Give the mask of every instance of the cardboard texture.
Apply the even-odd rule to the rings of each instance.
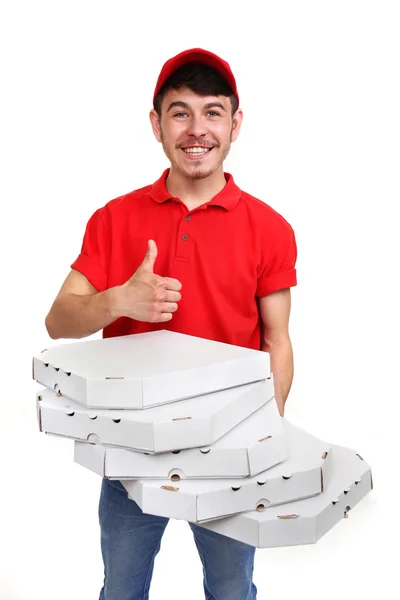
[[[309,544],[315,543],[346,516],[372,489],[372,478],[370,466],[353,450],[340,446],[332,445],[332,472],[331,477],[323,493],[306,500],[301,500],[269,508],[261,513],[255,511],[200,524],[203,527],[259,548],[265,548]]]
[[[272,399],[210,446],[194,449],[179,450],[153,455],[97,444],[75,441],[74,458],[76,462],[102,476],[111,479],[126,479],[153,478],[177,480],[195,478],[241,478],[253,476],[285,460],[288,456],[288,447],[285,437],[282,419],[279,414],[276,402]]]
[[[120,410],[88,409],[45,388],[37,393],[37,410],[40,430],[57,435],[64,436],[84,441],[97,442],[154,453],[207,446],[213,443],[274,397],[274,386],[272,378],[234,388],[144,410]]]
[[[271,377],[269,353],[164,330],[153,332],[80,342],[60,344],[45,350],[33,357],[33,379],[55,392],[61,391],[63,396],[91,408],[121,409],[125,408],[138,409],[152,407],[262,380]]]
[[[330,445],[283,420],[286,439],[289,447],[289,457],[283,462],[267,470],[252,478],[239,481],[233,479],[223,480],[183,480],[173,485],[170,481],[138,480],[123,480],[122,482],[131,499],[135,500],[145,513],[197,522],[213,519],[246,511],[263,510],[271,506],[311,496],[322,492],[330,477],[331,465],[331,453]]]

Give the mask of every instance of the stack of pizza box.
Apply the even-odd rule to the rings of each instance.
[[[164,330],[147,333],[54,345],[33,357],[33,378],[45,388],[37,391],[37,412],[40,431],[75,440],[75,461],[103,477],[120,480],[129,495],[145,513],[189,521],[256,547],[267,547],[314,543],[345,516],[372,488],[371,468],[354,450],[326,443],[280,417],[274,397],[274,385],[267,353]]]

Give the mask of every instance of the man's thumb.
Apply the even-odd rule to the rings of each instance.
[[[148,272],[153,272],[154,266],[158,253],[157,246],[154,240],[149,240],[147,249],[144,260],[141,265],[141,270]]]

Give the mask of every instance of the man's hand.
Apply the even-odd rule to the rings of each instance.
[[[182,287],[181,283],[176,279],[160,276],[154,273],[154,266],[158,253],[155,241],[149,240],[146,254],[142,263],[131,278],[126,281],[119,289],[118,312],[122,315],[138,321],[155,323],[170,321],[178,307],[178,302],[182,299],[179,291]]]

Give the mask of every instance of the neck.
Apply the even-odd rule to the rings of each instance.
[[[197,207],[208,202],[220,192],[226,186],[226,181],[222,167],[209,176],[203,179],[189,179],[178,172],[171,167],[166,182],[166,186],[168,191],[172,196],[177,197],[186,205],[190,211]]]

